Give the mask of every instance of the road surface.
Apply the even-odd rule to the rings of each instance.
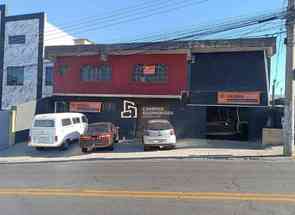
[[[24,214],[48,215],[55,214],[118,214],[122,215],[143,214],[159,214],[163,215],[182,214],[208,214],[212,215],[247,214],[279,214],[288,215],[295,214],[295,162],[290,160],[257,161],[235,160],[230,161],[218,160],[145,160],[134,161],[101,161],[62,163],[36,164],[1,165],[0,172],[0,212],[5,215]]]

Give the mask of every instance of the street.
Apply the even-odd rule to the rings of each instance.
[[[255,161],[239,160],[152,160],[146,161],[142,160],[124,161],[102,161],[63,163],[33,164],[2,165],[0,169],[0,180],[1,184],[0,193],[0,211],[5,211],[5,215],[20,214],[161,214],[266,214],[295,214],[295,172],[294,161],[279,159],[277,160],[259,160]]]

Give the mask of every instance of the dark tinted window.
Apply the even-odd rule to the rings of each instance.
[[[82,116],[82,122],[84,123],[88,123],[88,119],[84,116]]]
[[[35,120],[34,125],[34,127],[54,127],[55,123],[54,125],[54,120]]]
[[[76,124],[80,123],[80,118],[76,117],[78,118],[73,118],[72,120],[74,124]]]
[[[172,129],[172,127],[170,123],[168,122],[149,122],[147,126],[147,129],[150,130],[163,130]]]
[[[9,44],[25,44],[26,40],[26,39],[25,35],[16,35],[14,36],[9,36]]]
[[[24,67],[22,66],[14,67],[15,66],[11,67],[7,67],[7,85],[13,86],[14,85],[23,85],[24,83]]]
[[[47,66],[46,69],[45,78],[45,82],[46,86],[52,86],[53,84],[53,67],[51,66]]]
[[[62,119],[62,126],[68,126],[72,124],[70,119]]]

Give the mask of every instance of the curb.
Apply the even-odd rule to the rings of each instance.
[[[163,157],[157,156],[153,157],[149,157],[127,158],[91,158],[79,159],[57,160],[52,160],[30,161],[31,160],[23,161],[0,161],[0,164],[36,164],[57,163],[65,163],[75,162],[96,161],[125,161],[146,160],[172,160],[170,159],[181,160],[191,159],[198,160],[270,160],[277,159],[279,158],[285,160],[293,160],[293,158],[289,157],[279,156],[281,155],[253,156],[242,156],[222,155],[203,155],[199,156],[182,156],[184,157],[176,156]]]

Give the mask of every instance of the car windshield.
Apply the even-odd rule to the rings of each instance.
[[[100,133],[105,132],[109,132],[109,125],[105,124],[101,124],[97,125],[90,125],[88,128],[88,129],[87,133],[94,133],[98,132]]]
[[[172,127],[170,123],[168,122],[149,122],[147,126],[147,129],[150,130],[163,130],[172,129]]]
[[[54,127],[54,120],[35,120],[34,125],[34,127]]]

